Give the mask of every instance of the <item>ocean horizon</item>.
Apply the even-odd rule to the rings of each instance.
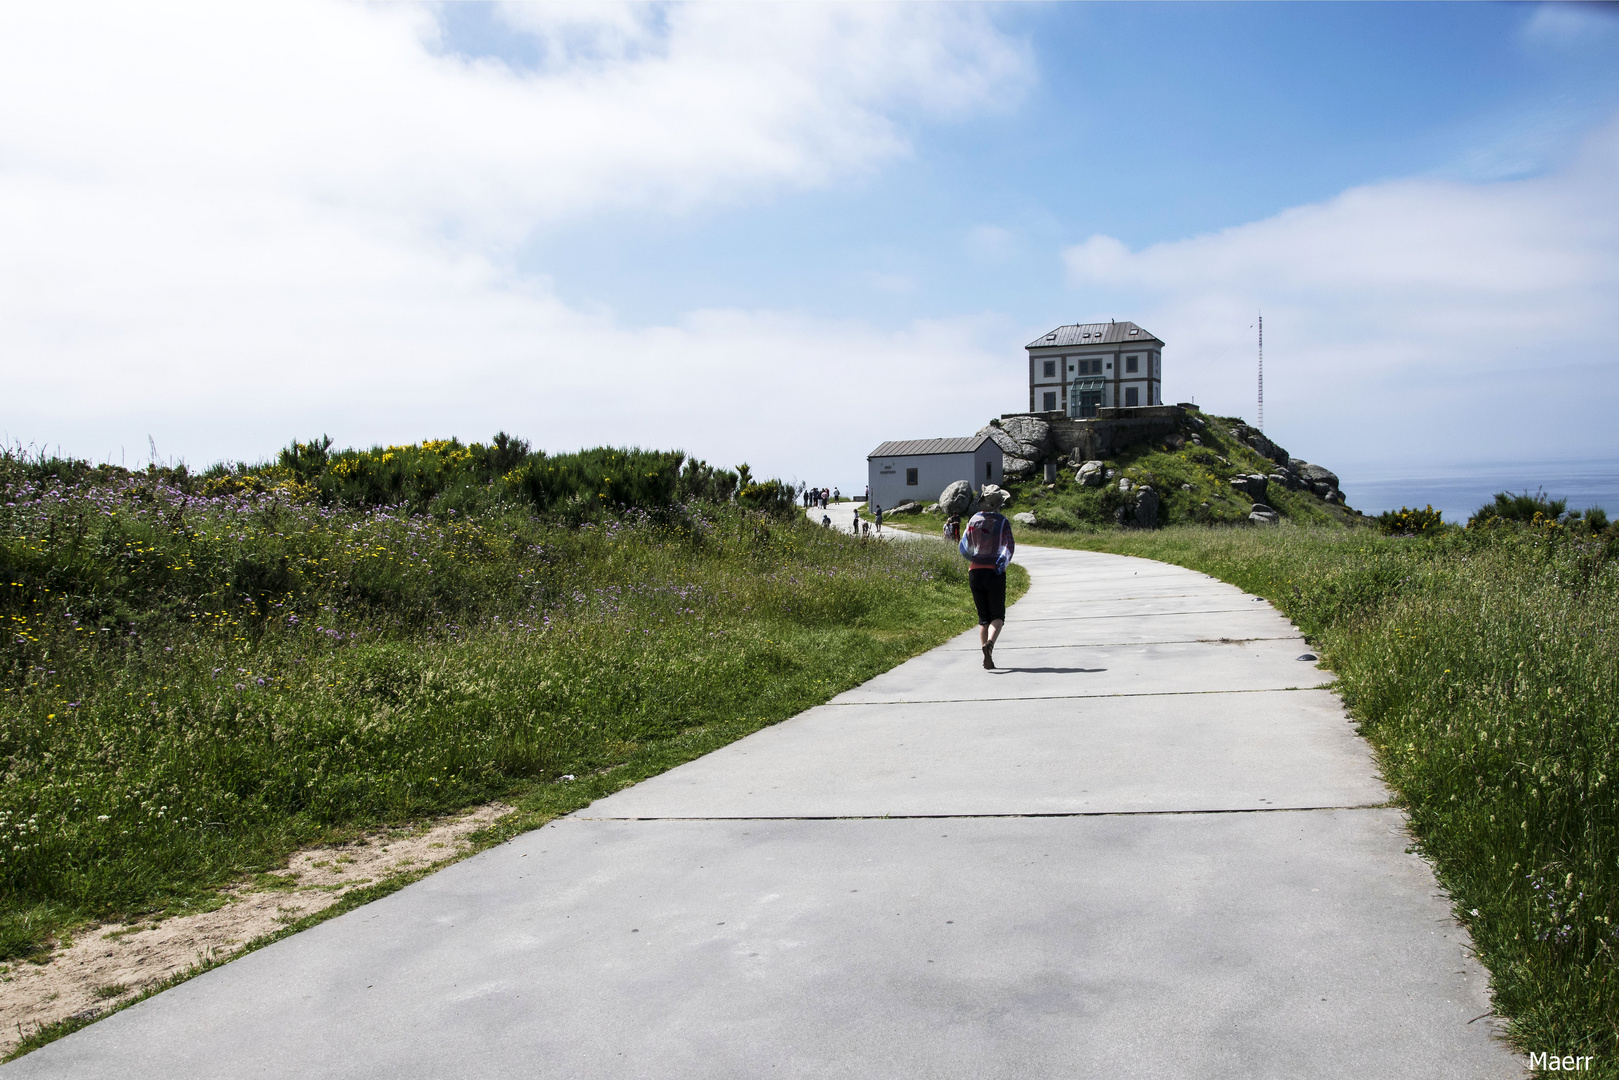
[[[1448,522],[1462,523],[1498,492],[1521,493],[1543,491],[1551,499],[1566,499],[1568,511],[1601,507],[1613,517],[1619,517],[1619,460],[1568,461],[1483,463],[1433,466],[1406,475],[1375,466],[1338,473],[1348,506],[1370,515],[1405,507],[1420,508],[1431,505]]]

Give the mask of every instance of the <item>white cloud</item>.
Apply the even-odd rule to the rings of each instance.
[[[1166,338],[1166,396],[1255,417],[1254,314],[1264,309],[1267,335],[1267,428],[1300,457],[1385,469],[1403,462],[1619,457],[1619,430],[1607,416],[1619,384],[1619,208],[1612,196],[1619,176],[1619,124],[1596,132],[1568,166],[1541,178],[1487,183],[1417,180],[1358,187],[1324,203],[1291,209],[1267,220],[1133,252],[1111,237],[1095,236],[1064,253],[1072,285],[1130,315]]]
[[[793,410],[800,389],[839,396],[857,375],[878,393],[901,394],[919,368],[951,374],[973,348],[923,325],[897,338],[763,312],[695,313],[677,325],[638,330],[559,303],[546,281],[516,274],[509,255],[532,230],[612,209],[662,214],[833,182],[907,153],[906,124],[1004,104],[1029,78],[1029,57],[973,8],[905,5],[508,6],[500,14],[516,33],[533,34],[543,61],[531,70],[454,53],[430,7],[277,4],[170,7],[15,5],[0,8],[0,365],[7,389],[1,421],[13,437],[66,442],[73,452],[100,454],[155,433],[166,452],[255,456],[318,425],[343,438],[391,439],[508,425],[553,448],[617,439],[755,459],[775,469],[828,468],[832,452],[811,444],[812,424],[753,419],[764,410]],[[854,423],[828,416],[819,422],[828,440]]]

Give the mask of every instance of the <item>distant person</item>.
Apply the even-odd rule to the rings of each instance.
[[[882,528],[883,514],[883,510],[880,504],[874,506],[874,513],[876,529],[880,534]]]
[[[951,514],[945,519],[943,527],[943,534],[945,541],[953,543],[959,543],[961,536],[961,518],[959,514]]]
[[[840,491],[834,487],[832,495],[833,501],[841,501],[841,495]]]
[[[859,535],[861,531],[861,520],[860,515],[859,506],[857,503],[852,510],[852,529],[855,534]]]
[[[832,524],[830,516],[826,514],[823,514],[822,522],[823,528],[830,528]]]
[[[1004,625],[1006,606],[1005,570],[1016,549],[1010,522],[998,511],[1008,498],[1004,492],[991,492],[982,500],[985,508],[971,517],[959,544],[959,551],[969,562],[969,584],[979,619],[979,634],[985,669],[994,670],[993,647]]]

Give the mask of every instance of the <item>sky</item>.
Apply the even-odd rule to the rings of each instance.
[[[1061,323],[1129,318],[1164,339],[1165,398],[1255,420],[1254,321],[1265,315],[1265,431],[1295,455],[1365,480],[1572,462],[1591,473],[1619,456],[1619,7],[1527,4],[370,5],[278,3],[271,5],[4,5],[0,15],[0,434],[12,445],[116,462],[259,460],[319,433],[358,446],[510,431],[551,452],[605,444],[681,449],[711,462],[848,490],[864,483],[866,452],[884,440],[967,434],[1028,402],[1024,345]]]

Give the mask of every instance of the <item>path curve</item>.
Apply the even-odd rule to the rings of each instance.
[[[984,670],[971,632],[798,716],[456,865],[397,893],[210,972],[0,1068],[0,1078],[352,1077],[963,1078],[1507,1078],[1525,1074],[1487,1027],[1486,981],[1426,864],[1415,856],[1369,755],[1291,624],[1267,604],[1199,573],[1136,558],[1021,547],[1033,587],[1012,609],[994,673]]]

